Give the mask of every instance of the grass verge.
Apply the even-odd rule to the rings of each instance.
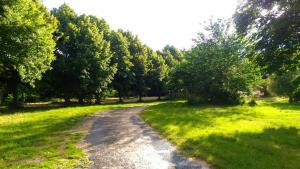
[[[85,117],[94,113],[115,108],[134,106],[151,105],[161,103],[159,102],[147,103],[116,104],[106,105],[82,106],[65,107],[45,106],[25,109],[10,113],[0,114],[0,168],[10,168],[8,169],[20,168],[73,168],[85,166],[88,162],[83,151],[79,149],[76,145],[83,133],[72,132],[72,128],[80,123]]]
[[[191,156],[203,158],[215,168],[230,169],[263,169],[276,168],[293,169],[300,168],[300,105],[294,104],[288,104],[286,99],[267,99],[258,101],[258,106],[252,107],[246,105],[240,106],[190,106],[182,102],[171,102],[153,106],[145,110],[141,115],[143,119],[179,148],[183,152]]]

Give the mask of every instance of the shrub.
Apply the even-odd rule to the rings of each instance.
[[[211,25],[208,29],[212,33],[208,39],[203,34],[196,42],[196,46],[188,52],[186,58],[177,69],[184,84],[183,85],[188,94],[187,99],[191,103],[232,104],[240,104],[244,102],[243,96],[250,94],[261,79],[259,69],[250,61],[244,57],[245,50],[240,39],[233,35],[227,35],[224,26],[223,22],[218,22]]]

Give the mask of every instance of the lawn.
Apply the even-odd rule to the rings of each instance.
[[[300,169],[300,105],[294,104],[288,104],[286,99],[278,99],[274,98],[259,101],[257,106],[251,107],[246,105],[240,106],[189,106],[183,102],[173,102],[157,105],[149,108],[142,113],[144,120],[161,133],[165,137],[177,146],[182,152],[194,157],[198,157],[205,160],[215,168],[226,169]]]
[[[94,113],[114,108],[133,106],[156,104],[160,102],[150,103],[115,104],[107,105],[84,106],[62,107],[50,106],[40,106],[33,108],[27,108],[11,113],[0,113],[0,168],[70,168],[80,168],[86,165],[87,163],[86,155],[81,150],[76,147],[78,140],[82,137],[82,133],[72,131],[71,129],[82,121],[84,117]]]

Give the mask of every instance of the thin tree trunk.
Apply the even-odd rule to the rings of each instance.
[[[96,97],[96,104],[101,104],[101,100],[100,97]]]
[[[70,103],[70,99],[66,97],[64,97],[65,104],[69,104]]]
[[[0,88],[0,106],[2,104],[3,100],[3,92]]]
[[[122,103],[124,102],[122,96],[121,92],[118,92],[119,102]]]
[[[14,89],[13,94],[13,106],[14,106],[18,107],[20,103],[19,104],[18,90],[16,89]]]
[[[83,98],[81,97],[79,97],[78,100],[79,104],[83,104],[84,102]]]
[[[96,104],[101,104],[101,97],[99,93],[97,93],[95,94],[96,100]]]
[[[162,92],[158,91],[158,100],[161,100],[161,93]]]
[[[139,102],[140,102],[144,101],[142,99],[142,94],[140,92],[139,97]]]
[[[289,96],[289,103],[293,103],[294,100],[293,100],[292,96]]]

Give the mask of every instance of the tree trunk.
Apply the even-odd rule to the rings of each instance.
[[[2,104],[3,100],[3,92],[0,88],[0,106]]]
[[[66,97],[64,97],[65,104],[69,104],[70,103],[70,99]]]
[[[158,100],[161,100],[161,95],[159,91],[158,94]]]
[[[175,99],[173,98],[173,94],[172,90],[169,90],[169,96],[171,100]]]
[[[84,102],[83,98],[81,97],[79,97],[78,100],[79,104],[83,104]]]
[[[96,96],[96,104],[101,104],[101,98],[99,94],[94,95]]]
[[[120,92],[118,92],[119,102],[122,103],[124,102],[122,96]]]
[[[142,94],[139,94],[139,102],[140,102],[144,101],[142,99]]]
[[[16,105],[16,107],[20,106],[20,104],[18,94],[18,90],[16,89],[14,89],[13,94],[13,105],[11,105],[15,107]]]
[[[101,104],[101,100],[100,97],[97,97],[96,100],[96,104]]]
[[[289,103],[293,103],[294,101],[292,97],[293,96],[289,96]]]
[[[122,97],[120,95],[119,97],[119,101],[120,103],[124,103],[124,101]]]

